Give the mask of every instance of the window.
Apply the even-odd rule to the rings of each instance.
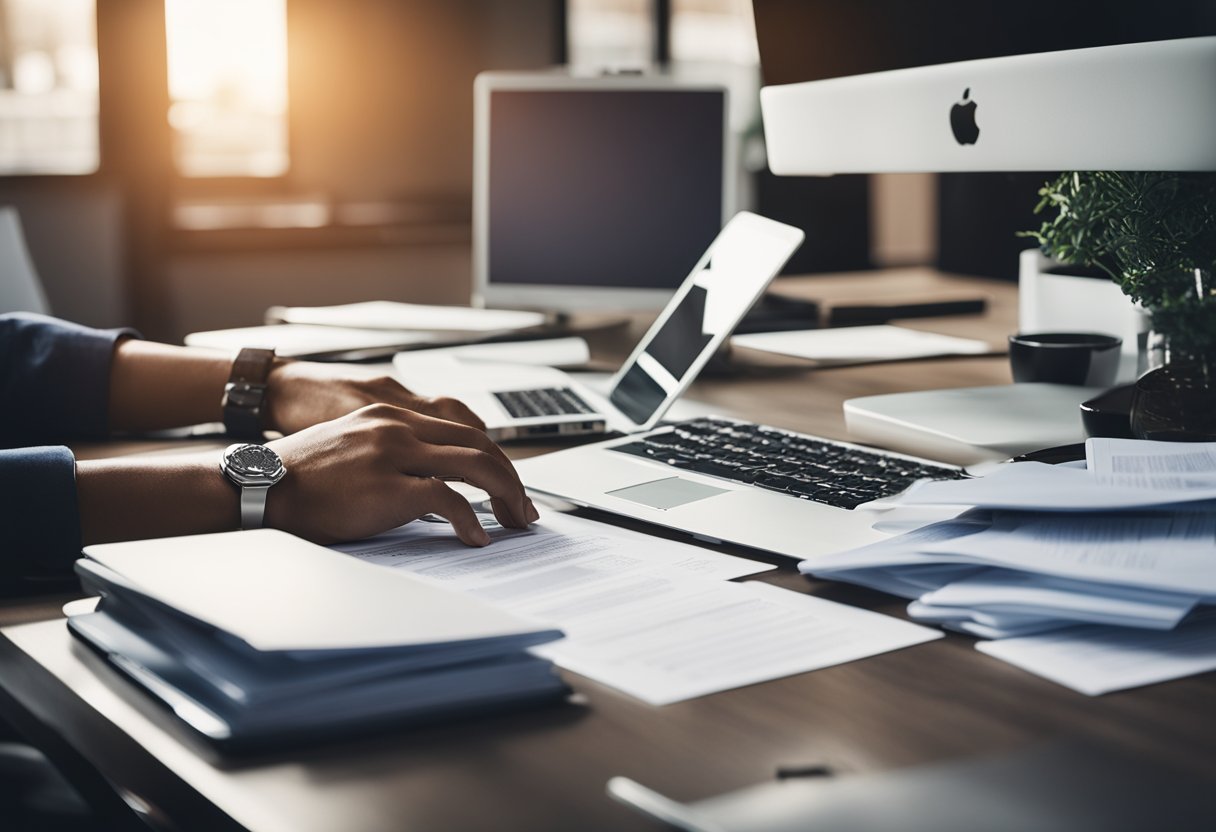
[[[169,120],[173,135],[173,153],[178,172],[187,177],[274,177],[284,175],[289,167],[286,0],[165,0],[170,105]]]
[[[94,0],[0,0],[0,175],[23,174],[87,174],[97,171],[99,163],[98,97],[98,62]]]
[[[635,70],[648,67],[654,59],[654,26],[652,0],[568,0],[568,36],[570,64],[578,71]]]
[[[671,55],[674,62],[703,62],[726,63],[745,66],[758,66],[759,60],[755,29],[750,0],[671,0]]]

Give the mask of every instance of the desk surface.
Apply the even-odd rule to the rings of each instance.
[[[1216,673],[1090,699],[976,653],[971,639],[950,633],[942,641],[657,709],[572,674],[566,674],[587,704],[415,731],[227,768],[165,764],[141,748],[5,639],[0,639],[0,714],[19,726],[76,776],[102,790],[96,771],[104,772],[106,783],[179,829],[237,828],[233,816],[260,830],[393,830],[414,829],[609,830],[662,828],[609,801],[603,787],[611,775],[626,775],[674,798],[692,800],[768,779],[779,765],[820,762],[845,771],[873,771],[937,760],[1001,753],[1044,740],[1081,739],[1114,745],[1144,758],[1187,767],[1216,782]],[[817,370],[785,369],[703,379],[690,394],[697,399],[778,426],[844,438],[841,401],[853,396],[895,391],[1001,383],[1009,379],[1004,358],[987,357]],[[988,295],[991,309],[984,316],[916,321],[911,325],[1000,343],[1015,327],[1015,287],[1001,284],[957,281],[917,270],[900,276],[797,279],[782,288],[812,296],[871,296],[964,289]],[[904,602],[865,589],[805,580],[782,558],[779,571],[758,577],[787,588],[899,615]],[[0,613],[3,625],[56,616],[61,599],[6,604]],[[621,343],[594,344],[597,354],[610,358],[621,350]],[[521,457],[544,449],[533,445],[511,451]]]

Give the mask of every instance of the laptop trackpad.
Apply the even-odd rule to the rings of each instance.
[[[728,491],[723,489],[676,477],[671,477],[626,487],[606,493],[660,510],[671,509]]]

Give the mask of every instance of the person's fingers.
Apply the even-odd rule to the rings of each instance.
[[[490,537],[482,526],[475,512],[466,499],[436,479],[424,480],[425,495],[417,508],[425,509],[418,514],[435,513],[449,521],[460,540],[469,546],[486,546],[490,541]]]
[[[463,424],[425,415],[417,415],[412,423],[419,437],[427,441],[450,445],[458,445],[474,448],[496,456],[513,469],[508,458],[499,446],[491,440],[482,430]]]
[[[500,524],[512,527],[514,515],[508,503],[496,498],[490,498],[489,504]],[[525,498],[525,522],[519,525],[525,526],[539,519],[539,513],[531,505],[531,501]]]
[[[486,429],[485,423],[464,403],[456,399],[445,397],[431,399],[423,413],[471,427],[484,433]]]
[[[503,499],[511,508],[507,525],[523,527],[530,523],[527,498],[517,472],[502,450],[481,431],[467,426],[415,413],[388,404],[376,404],[364,408],[351,417],[358,420],[370,419],[378,434],[377,445],[399,472],[420,476],[461,477],[486,490],[491,496]]]
[[[513,478],[522,485],[513,465],[502,449],[480,430],[464,425],[440,419],[415,414],[409,423],[411,428],[420,439],[432,443],[473,448],[493,456],[501,462]]]
[[[409,454],[410,458],[400,460],[399,470],[407,475],[459,478],[487,492],[491,497],[500,500],[510,509],[505,517],[499,516],[510,526],[523,527],[529,524],[526,496],[517,477],[494,457],[484,452],[470,448],[446,445],[431,445],[421,454]]]
[[[507,525],[506,519],[512,516],[509,507],[501,499],[494,497],[490,497],[489,504],[495,516],[501,525]]]
[[[463,424],[484,432],[486,428],[484,422],[464,403],[457,399],[443,396],[437,397],[427,397],[416,394],[392,377],[374,379],[374,388],[371,392],[370,401],[379,401],[400,406],[418,413],[436,418]]]
[[[419,412],[386,404],[378,404],[364,409],[370,416],[377,416],[410,426],[422,440],[434,443],[472,447],[490,454],[498,458],[514,473],[514,468],[504,451],[485,434],[483,427],[475,427]]]

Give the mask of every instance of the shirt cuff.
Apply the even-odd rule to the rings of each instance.
[[[110,367],[116,342],[123,337],[140,337],[136,331],[129,329],[100,330],[29,313],[8,317],[15,330],[7,347],[22,358],[8,383],[7,395],[12,397],[11,411],[0,419],[10,425],[12,434],[3,438],[7,444],[18,444],[14,439],[29,441],[61,440],[65,437],[105,437],[108,433]]]
[[[0,526],[4,529],[5,543],[0,560],[0,579],[6,581],[24,579],[59,579],[71,577],[74,563],[81,553],[81,537],[75,476],[75,459],[70,450],[62,445],[0,450]]]

